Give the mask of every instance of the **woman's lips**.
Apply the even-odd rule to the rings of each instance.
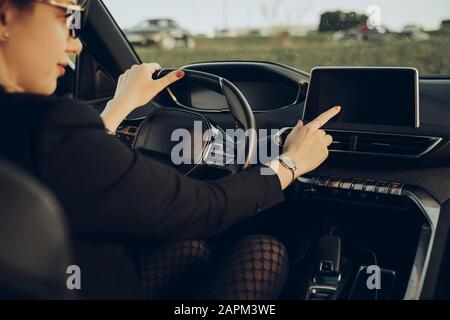
[[[66,71],[66,69],[65,71],[66,65],[64,65],[58,64],[57,67],[58,65],[59,75],[60,77],[64,76]]]

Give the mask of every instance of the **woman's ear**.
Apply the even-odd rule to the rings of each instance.
[[[9,32],[7,30],[5,21],[6,21],[5,15],[1,10],[0,12],[0,42],[5,42],[10,36]]]
[[[19,10],[15,7],[13,5],[9,0],[0,0],[0,28],[8,26],[14,19],[19,13]]]
[[[4,12],[5,6],[5,0],[0,0],[0,27],[4,25],[5,24],[5,20],[6,20]]]
[[[9,10],[9,5],[7,0],[0,0],[0,30],[1,32],[5,31],[2,29],[5,28],[9,19],[7,19],[7,13]]]
[[[18,12],[16,8],[12,5],[10,1],[6,0],[0,0],[0,42],[4,42],[8,40],[10,38],[10,34],[9,30],[11,23]]]

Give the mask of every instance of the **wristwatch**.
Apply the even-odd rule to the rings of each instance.
[[[290,158],[286,156],[280,156],[282,157],[278,157],[279,162],[286,168],[290,170],[292,173],[292,179],[291,184],[295,179],[296,175],[297,167],[294,161]]]

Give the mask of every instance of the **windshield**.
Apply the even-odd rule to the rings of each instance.
[[[417,68],[422,75],[450,75],[450,0],[377,0],[247,0],[167,0],[163,1],[133,0],[124,1],[104,0],[111,13],[122,28],[143,62],[158,62],[164,67],[179,67],[193,62],[225,60],[260,60],[281,63],[309,72],[314,66],[404,66]]]

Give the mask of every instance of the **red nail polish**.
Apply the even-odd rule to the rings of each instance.
[[[177,78],[182,78],[185,74],[186,73],[182,70],[179,70],[176,74]]]

